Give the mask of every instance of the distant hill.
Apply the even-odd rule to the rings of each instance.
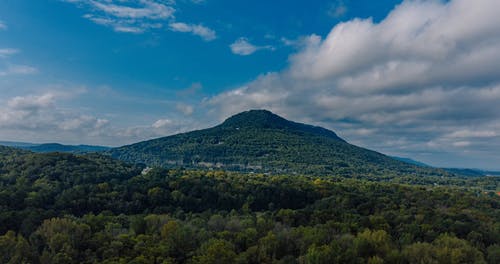
[[[493,176],[500,176],[500,172],[498,171],[488,171],[479,169],[461,168],[446,168],[443,170],[445,170],[451,173],[460,175],[465,176],[474,177]]]
[[[108,152],[111,156],[125,161],[150,165],[167,167],[178,166],[202,168],[221,168],[231,170],[285,173],[336,175],[350,177],[373,175],[380,177],[392,177],[398,175],[446,175],[445,171],[437,169],[421,167],[394,159],[380,153],[349,144],[332,131],[319,127],[293,122],[265,110],[251,110],[232,116],[216,127],[166,137],[160,138],[112,149]]]
[[[34,152],[61,152],[76,153],[99,152],[105,151],[111,149],[108,147],[99,146],[83,145],[64,145],[56,143],[45,143],[47,144],[42,144],[34,146],[28,147],[22,147],[25,149],[30,150]]]
[[[0,146],[15,147],[17,148],[30,147],[38,145],[38,144],[22,142],[18,142],[4,141],[0,141]]]
[[[78,153],[101,152],[111,149],[108,147],[101,146],[81,145],[65,145],[57,143],[48,143],[40,144],[21,142],[16,142],[0,141],[0,145],[4,146],[13,147],[40,153],[53,152]]]

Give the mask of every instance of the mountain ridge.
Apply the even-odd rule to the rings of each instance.
[[[12,147],[20,149],[27,150],[39,153],[57,152],[74,153],[102,152],[110,149],[110,147],[91,145],[80,144],[78,145],[68,145],[57,143],[40,143],[18,142],[4,141],[0,141],[0,145],[3,146]]]
[[[230,170],[278,173],[336,175],[351,177],[363,175],[377,175],[381,177],[400,175],[413,175],[418,174],[443,175],[447,173],[438,169],[420,167],[399,161],[380,153],[353,145],[338,137],[336,133],[324,128],[289,121],[267,110],[250,110],[231,116],[219,125],[210,128],[154,139],[112,149],[106,153],[115,158],[134,163],[143,163],[149,166],[173,167],[178,166],[200,168],[221,168]]]

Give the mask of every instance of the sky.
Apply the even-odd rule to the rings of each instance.
[[[351,143],[390,155],[408,157],[436,166],[481,168],[500,170],[500,14],[500,0],[406,0],[367,0],[267,1],[251,0],[0,0],[0,141],[47,142],[117,146],[215,125],[231,115],[250,109],[267,109],[291,120],[327,127]]]

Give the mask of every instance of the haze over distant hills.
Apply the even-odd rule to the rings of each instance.
[[[40,144],[32,143],[20,142],[0,141],[0,145],[5,146],[18,148],[28,150],[35,152],[43,153],[48,152],[61,152],[76,153],[99,152],[105,151],[111,148],[103,146],[81,145],[65,145],[57,143],[46,143]]]
[[[421,167],[394,159],[383,154],[350,144],[338,136],[332,131],[319,127],[293,122],[285,119],[266,110],[251,110],[234,115],[216,127],[165,137],[112,149],[107,152],[112,156],[125,161],[137,163],[144,163],[150,166],[162,166],[167,167],[178,166],[204,168],[218,168],[234,170],[282,173],[322,174],[347,176],[366,175],[409,175],[417,173],[423,175],[442,175],[447,173],[438,169]]]
[[[474,177],[491,176],[500,176],[500,171],[496,171],[486,170],[471,168],[442,168],[446,171],[450,173],[462,176]],[[418,166],[423,167],[434,167],[419,161],[414,160],[410,158],[401,157],[397,157],[393,156],[394,159],[401,161]]]

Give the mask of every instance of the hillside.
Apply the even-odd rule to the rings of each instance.
[[[76,214],[89,212],[97,205],[95,200],[88,200],[85,193],[89,185],[96,185],[100,183],[111,183],[127,179],[141,173],[139,167],[129,165],[106,156],[97,154],[77,155],[66,153],[36,153],[9,147],[0,146],[0,234],[9,229],[18,229],[22,226],[30,229],[35,223],[39,224],[40,219],[53,216],[55,208],[67,208],[71,204],[78,204],[71,213]],[[71,212],[64,210],[60,213],[66,213]],[[5,213],[11,211],[10,215]]]
[[[500,249],[500,198],[491,193],[480,192],[473,188],[401,185],[389,182],[373,182],[333,177],[324,177],[248,174],[219,171],[197,171],[153,169],[146,173],[137,168],[98,154],[78,155],[63,153],[36,153],[0,146],[0,263],[177,263],[181,264],[202,263],[382,263],[436,263],[448,263],[452,253],[456,263],[499,263]]]
[[[150,166],[161,166],[168,167],[177,166],[205,168],[222,168],[230,170],[301,174],[326,175],[338,175],[348,177],[366,176],[373,175],[390,177],[396,175],[445,175],[445,171],[429,168],[424,168],[396,160],[385,155],[347,143],[332,131],[322,128],[289,121],[266,110],[252,110],[232,116],[219,125],[211,128],[155,139],[113,149],[108,152],[111,156],[125,161],[137,163],[144,163]]]

